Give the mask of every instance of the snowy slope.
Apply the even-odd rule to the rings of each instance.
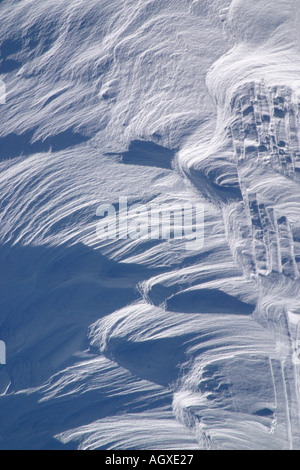
[[[0,78],[6,86],[6,103],[0,105],[0,192],[1,196],[0,253],[0,339],[7,344],[7,365],[0,365],[0,449],[300,449],[299,358],[300,172],[300,11],[299,2],[291,0],[123,0],[46,0],[5,0],[0,3]],[[188,251],[183,240],[98,240],[96,209],[102,203],[116,204],[120,196],[127,196],[131,203],[205,204],[205,240],[198,250]]]

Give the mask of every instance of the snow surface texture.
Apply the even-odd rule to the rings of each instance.
[[[1,104],[0,157],[1,222],[0,227],[0,337],[7,345],[7,366],[0,366],[0,449],[300,449],[299,397],[300,351],[300,147],[300,3],[292,0],[84,0],[3,0],[0,5],[0,77],[6,85],[6,104]],[[117,203],[119,196],[128,196],[131,202],[205,203],[205,245],[196,252],[186,251],[184,241],[98,240],[96,236],[96,209],[102,202]]]

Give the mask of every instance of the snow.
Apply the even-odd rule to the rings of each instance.
[[[300,3],[292,0],[171,0],[167,1],[139,0],[47,0],[4,0],[0,5],[0,168],[1,219],[0,228],[0,345],[6,346],[6,364],[0,364],[0,449],[300,449],[299,357],[300,183],[299,111],[300,75]],[[187,250],[185,240],[98,239],[97,234],[97,208],[102,204],[117,204],[120,197],[127,197],[130,204],[205,205],[204,245],[193,251]]]

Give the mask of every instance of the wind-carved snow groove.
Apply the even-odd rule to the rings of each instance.
[[[229,330],[226,344],[215,328],[216,341],[207,340],[207,356],[203,338],[199,339],[199,345],[190,347],[193,351],[190,369],[183,377],[174,398],[174,411],[179,420],[195,431],[201,447],[206,448],[262,448],[269,445],[279,448],[300,448],[300,420],[298,339],[300,319],[297,301],[300,291],[299,270],[300,266],[299,225],[299,170],[300,160],[299,105],[297,96],[289,86],[268,86],[263,82],[249,81],[236,89],[228,107],[219,105],[219,122],[225,118],[223,126],[217,127],[214,142],[224,142],[224,152],[220,145],[218,158],[228,159],[229,167],[223,167],[225,181],[227,172],[235,164],[237,181],[242,197],[236,197],[237,192],[221,200],[216,193],[216,203],[222,208],[227,241],[236,264],[257,293],[256,307],[252,319],[264,328],[276,345],[276,351],[266,350],[258,342],[255,352],[244,341],[237,342],[235,352],[229,352],[228,344],[236,344]],[[217,164],[214,149],[205,161],[188,169],[192,175],[205,165],[214,170]],[[243,390],[245,384],[238,374],[245,375],[246,380],[257,382],[261,395],[256,391]],[[262,333],[254,332],[245,321],[255,344]],[[239,364],[236,377],[232,375],[231,368],[234,363]],[[255,408],[259,401],[269,404],[259,409]],[[228,150],[231,141],[233,159]],[[203,300],[199,297],[199,312]],[[231,317],[229,321],[234,325],[235,320]],[[234,386],[239,392],[235,395]]]
[[[255,161],[261,165],[270,166],[279,173],[295,179],[300,168],[300,153],[298,131],[299,126],[298,115],[300,105],[295,103],[294,93],[289,87],[275,86],[268,88],[262,83],[257,84],[253,82],[242,87],[232,101],[232,111],[236,117],[230,128],[237,160],[240,164],[245,160]]]
[[[276,174],[286,179],[286,186],[292,179],[298,186],[300,165],[299,128],[299,103],[291,88],[283,86],[268,87],[263,83],[250,82],[239,89],[231,102],[232,122],[229,128],[232,140],[243,201],[231,211],[224,210],[228,236],[235,257],[243,268],[245,275],[255,278],[260,295],[260,300],[256,309],[255,318],[274,330],[279,344],[284,344],[280,368],[273,364],[279,361],[273,360],[272,365],[274,385],[275,390],[281,389],[281,395],[286,404],[288,438],[290,448],[299,448],[299,371],[294,368],[293,357],[297,336],[290,326],[288,307],[292,290],[299,295],[299,261],[297,241],[297,223],[289,221],[289,215],[284,215],[277,201],[272,201],[263,187],[266,179],[266,186],[271,186],[267,179],[274,178],[274,188],[279,187],[284,194],[284,180],[277,178]],[[276,292],[273,298],[267,298],[268,291]],[[295,322],[300,325],[300,316]],[[252,189],[258,187],[257,192]]]
[[[300,152],[298,131],[299,125],[298,112],[299,104],[295,103],[292,90],[284,86],[268,88],[262,83],[251,82],[240,88],[231,102],[232,121],[229,127],[236,159],[237,171],[243,198],[242,207],[236,207],[237,220],[242,220],[237,212],[243,211],[249,222],[249,228],[240,227],[241,232],[246,232],[245,236],[241,235],[241,239],[248,240],[249,229],[252,237],[252,253],[247,253],[248,261],[242,262],[245,272],[255,274],[281,273],[294,279],[300,277],[296,259],[292,228],[287,217],[283,215],[277,215],[271,201],[266,202],[264,197],[254,192],[249,183],[250,177],[254,174],[261,179],[266,174],[271,176],[273,172],[299,183],[299,160]]]

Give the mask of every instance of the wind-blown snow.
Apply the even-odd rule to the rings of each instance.
[[[69,1],[4,0],[0,6],[0,78],[6,85],[6,104],[1,104],[0,159],[1,222],[0,227],[0,339],[6,343],[7,365],[0,365],[0,449],[300,449],[299,357],[300,181],[299,113],[300,109],[300,3],[292,0],[179,0]],[[197,251],[187,251],[184,240],[98,240],[96,208],[103,203],[117,204],[119,196],[127,196],[131,203],[205,204],[205,242]]]

